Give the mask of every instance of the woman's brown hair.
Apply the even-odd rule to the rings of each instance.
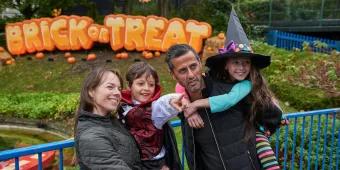
[[[76,114],[75,118],[74,129],[74,136],[76,133],[77,124],[79,116],[79,115],[82,110],[89,112],[92,112],[94,107],[94,102],[92,98],[89,94],[89,91],[96,89],[100,84],[105,73],[110,72],[111,72],[116,75],[119,79],[121,86],[123,86],[123,81],[119,71],[118,71],[114,69],[110,69],[103,67],[98,67],[93,70],[88,74],[83,83],[83,85],[80,93],[79,104]]]

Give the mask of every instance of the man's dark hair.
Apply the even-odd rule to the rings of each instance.
[[[200,58],[196,51],[190,46],[186,44],[178,44],[171,46],[168,50],[168,51],[166,55],[165,62],[167,63],[169,70],[173,70],[174,67],[171,61],[173,59],[183,55],[189,52],[189,51],[193,52],[193,53],[198,61],[200,61]]]

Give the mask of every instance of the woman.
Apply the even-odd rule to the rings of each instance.
[[[103,68],[97,68],[90,73],[84,81],[80,96],[80,102],[75,121],[75,145],[78,163],[79,163],[80,169],[140,169],[140,155],[135,142],[133,138],[120,122],[115,118],[116,111],[120,103],[121,97],[122,79],[120,75],[117,71]]]

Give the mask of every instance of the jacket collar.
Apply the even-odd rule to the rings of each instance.
[[[111,114],[109,114],[105,116],[98,115],[91,112],[85,111],[86,110],[82,110],[80,111],[79,120],[90,120],[104,122],[111,122]]]

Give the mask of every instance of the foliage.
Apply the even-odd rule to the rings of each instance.
[[[58,8],[65,10],[72,6],[77,5],[75,4],[80,4],[85,1],[83,0],[78,1],[74,0],[59,0],[55,1],[43,0],[3,0],[2,3],[4,7],[15,9],[19,11],[23,16],[26,19],[36,18],[43,17],[47,17],[51,16],[51,13],[53,9],[60,9]]]
[[[339,61],[340,55],[337,53],[327,54],[315,53],[308,51],[301,51],[303,52],[296,51],[290,52],[283,49],[278,49],[261,42],[254,42],[253,45],[254,51],[261,54],[272,56],[272,61],[271,66],[263,70],[263,71],[271,88],[279,99],[289,103],[290,105],[299,110],[306,110],[319,109],[331,107],[338,107],[340,103],[339,85],[340,69]],[[309,44],[305,45],[309,47]]]
[[[74,115],[74,111],[76,110],[78,98],[79,98],[79,94],[71,93],[66,94],[58,93],[43,93],[31,93],[9,94],[0,94],[0,112],[3,115],[12,116],[21,118],[44,119],[57,119],[66,118]]]
[[[305,123],[303,127],[303,118],[291,119],[289,127],[282,127],[279,132],[279,141],[277,141],[275,133],[271,138],[271,142],[272,146],[275,146],[276,142],[279,142],[279,162],[283,163],[285,156],[285,150],[286,152],[286,159],[287,165],[286,169],[292,169],[291,161],[294,152],[294,168],[303,167],[307,167],[308,161],[308,152],[310,152],[310,166],[314,169],[321,169],[323,159],[325,159],[325,169],[334,169],[336,165],[336,140],[340,137],[336,130],[340,128],[340,121],[332,113],[327,120],[327,127],[326,124],[326,116],[313,116],[313,122],[310,117],[305,118]],[[288,130],[287,143],[287,149],[285,146],[285,141],[286,129]],[[299,164],[301,154],[302,154],[303,165]],[[332,159],[332,168],[329,166],[330,162],[330,159]],[[294,126],[296,126],[296,133],[294,133]],[[326,157],[323,156],[323,152],[325,152]],[[302,131],[305,133],[302,136]],[[301,148],[303,148],[301,153]]]

